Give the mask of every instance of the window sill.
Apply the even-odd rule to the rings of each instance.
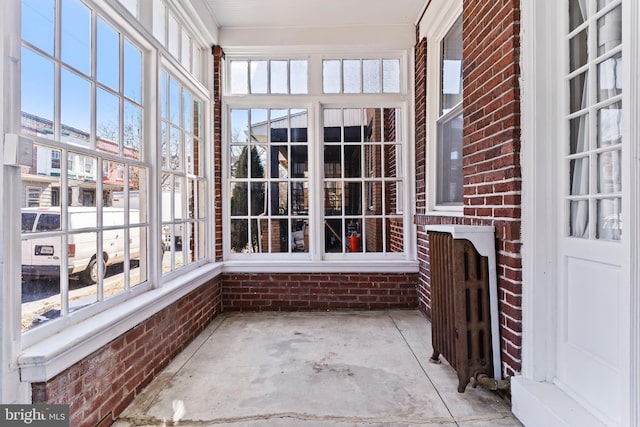
[[[373,262],[370,260],[345,260],[309,261],[246,261],[235,260],[225,262],[223,269],[225,273],[340,273],[344,272],[357,273],[373,273],[377,272],[386,273],[390,272],[399,273],[415,273],[419,272],[419,265],[417,261],[395,260],[384,260],[380,259]]]
[[[161,287],[144,293],[96,315],[78,324],[65,329],[25,349],[18,358],[22,382],[42,382],[47,381],[140,323],[177,301],[203,284],[219,275],[222,271],[222,264],[216,263],[207,265],[187,273],[167,283]]]

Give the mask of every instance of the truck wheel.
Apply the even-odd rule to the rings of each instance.
[[[98,281],[98,269],[97,258],[93,257],[89,263],[86,269],[80,273],[80,280],[84,283],[90,285],[96,284]],[[104,273],[103,271],[102,277],[104,277]]]

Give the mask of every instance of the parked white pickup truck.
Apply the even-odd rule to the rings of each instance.
[[[61,230],[60,207],[45,207],[41,208],[22,208],[22,278],[35,278],[58,277],[63,256],[62,247],[62,236],[54,233]],[[98,281],[97,249],[97,213],[95,207],[69,207],[67,227],[69,231],[66,251],[68,272],[69,276],[78,275],[82,282],[92,285]],[[138,259],[140,255],[140,228],[134,227],[129,229],[129,238],[127,243],[124,227],[125,219],[123,208],[103,208],[103,227],[123,226],[120,228],[103,230],[103,247],[102,254],[105,268],[110,265],[125,261],[125,246],[129,245],[130,259]],[[130,210],[130,223],[138,223],[139,211]],[[31,238],[30,233],[44,235]]]

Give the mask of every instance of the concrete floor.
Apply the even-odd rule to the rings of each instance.
[[[453,369],[446,363],[438,365],[427,362],[432,351],[430,323],[417,311],[378,311],[368,312],[278,313],[234,313],[221,315],[147,387],[115,424],[116,427],[143,426],[314,426],[521,426],[510,412],[508,403],[489,391],[468,387],[464,394],[457,393],[457,378]]]

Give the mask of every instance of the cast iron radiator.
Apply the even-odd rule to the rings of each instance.
[[[458,392],[462,393],[471,379],[481,374],[493,377],[489,289],[488,259],[478,253],[470,241],[463,239],[454,239],[450,233],[428,231],[431,280],[432,344],[434,351],[430,361],[437,362],[441,353],[458,374]]]

